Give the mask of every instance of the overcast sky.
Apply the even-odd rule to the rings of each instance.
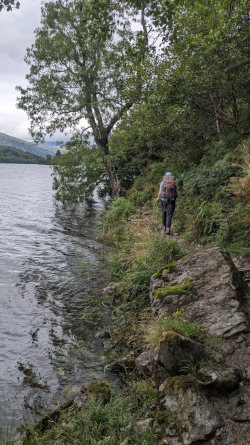
[[[42,0],[21,0],[21,9],[10,12],[3,10],[0,13],[0,40],[1,44],[0,49],[0,131],[9,135],[27,140],[31,140],[28,130],[29,126],[29,121],[25,112],[16,108],[16,99],[18,92],[14,89],[18,85],[24,86],[26,83],[25,76],[28,72],[28,66],[24,61],[24,57],[26,53],[26,48],[30,46],[34,41],[34,30],[39,26],[41,14],[40,15]],[[54,140],[59,139],[63,136],[55,135]]]

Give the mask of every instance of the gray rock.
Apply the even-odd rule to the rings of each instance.
[[[142,353],[136,358],[135,363],[137,368],[146,376],[151,376],[155,373],[156,367],[156,363],[158,355],[158,349],[152,349],[154,350],[149,350]]]
[[[105,330],[106,331],[101,331],[96,333],[95,336],[96,338],[105,339],[109,339],[111,337],[110,332]]]
[[[159,387],[158,391],[160,392],[158,393],[162,393],[165,392],[166,388],[167,388],[168,380],[165,380]]]
[[[204,367],[199,370],[198,375],[198,379],[202,377],[202,381],[198,380],[201,386],[213,388],[219,391],[231,391],[235,389],[239,386],[239,382],[241,378],[241,374],[240,374],[239,370],[230,368],[226,369],[213,369],[210,367]]]
[[[234,351],[235,348],[233,344],[227,343],[224,343],[220,344],[220,349],[223,354],[228,355],[232,355]]]
[[[168,376],[174,376],[180,372],[181,368],[187,363],[198,363],[203,359],[212,360],[220,364],[221,360],[221,356],[216,352],[200,343],[173,332],[167,333],[165,340],[161,341],[158,348],[141,353],[137,358],[135,362],[138,369],[146,376],[153,376],[157,385],[160,386],[165,381]]]
[[[174,437],[168,437],[165,442],[161,442],[161,444],[172,445],[183,445],[183,442],[178,439],[180,438]]]
[[[245,372],[246,374],[246,380],[249,381],[250,381],[250,367],[246,368]]]
[[[218,248],[213,248],[198,253],[185,260],[179,260],[177,263],[177,272],[168,273],[168,281],[155,277],[155,274],[151,279],[150,294],[153,310],[163,309],[165,314],[169,315],[178,309],[184,308],[185,312],[185,318],[191,321],[199,322],[208,335],[213,336],[220,336],[226,338],[238,335],[247,331],[248,327],[247,315],[250,303],[249,290],[241,275],[236,268],[229,255],[226,251]],[[185,283],[188,278],[193,279],[193,289],[185,295],[169,295],[161,299],[156,297],[155,292],[156,289],[163,289],[167,287]]]
[[[134,430],[137,432],[144,432],[153,424],[154,420],[153,418],[148,418],[146,419],[140,420],[135,423],[134,426]]]
[[[176,394],[166,394],[164,401],[164,405],[166,408],[173,416],[180,429],[183,442],[184,445],[191,445],[193,442],[205,440],[215,432],[223,423],[220,417],[205,397],[204,395],[190,389],[185,392],[180,392]]]
[[[212,360],[219,363],[221,361],[221,357],[218,353],[211,349],[198,342],[186,337],[176,333],[170,333],[170,339],[167,334],[165,340],[161,341],[159,346],[157,359],[160,364],[164,367],[169,375],[174,375],[178,374],[181,368],[187,363],[199,363],[203,359]]]
[[[107,287],[103,289],[104,294],[106,294],[110,296],[116,296],[118,287],[119,285],[119,283],[115,282],[111,282]]]

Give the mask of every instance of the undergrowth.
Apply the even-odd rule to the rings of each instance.
[[[250,139],[248,138],[237,146],[234,151],[230,151],[223,140],[212,143],[208,146],[200,163],[186,170],[180,175],[183,185],[179,193],[176,215],[176,222],[178,230],[190,241],[225,247],[233,254],[249,254],[249,223],[250,205],[249,201],[250,189],[250,155],[249,151]]]
[[[182,257],[187,252],[175,241],[170,239],[163,235],[157,230],[155,221],[151,217],[142,217],[138,216],[125,219],[124,202],[124,198],[117,200],[112,203],[105,216],[102,222],[103,234],[103,239],[111,241],[114,251],[109,260],[111,277],[117,281],[122,281],[122,290],[123,294],[132,293],[142,294],[148,291],[149,284],[151,276],[164,264],[175,262]],[[121,210],[117,209],[121,206]]]
[[[142,445],[146,445],[157,444],[164,434],[160,427],[156,433],[150,426],[146,431],[136,431],[134,424],[137,419],[149,417],[150,411],[157,403],[157,393],[152,381],[140,381],[127,386],[126,393],[119,395],[112,395],[110,402],[105,403],[95,398],[89,398],[82,408],[80,408],[74,405],[65,412],[62,413],[59,420],[43,433],[32,431],[26,431],[26,437],[23,442],[24,445],[53,445],[77,444],[92,445],[123,445],[127,444]]]
[[[197,323],[192,324],[186,321],[181,318],[174,316],[169,317],[151,322],[146,328],[145,341],[150,347],[155,347],[159,345],[160,341],[165,340],[165,334],[171,332],[183,335],[183,336],[195,339],[202,341],[205,337],[204,333],[203,333],[199,324]]]

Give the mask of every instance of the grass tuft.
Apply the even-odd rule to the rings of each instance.
[[[201,329],[200,325],[198,323],[192,324],[187,321],[181,319],[173,316],[161,319],[149,325],[145,338],[147,344],[151,347],[157,347],[162,340],[166,339],[166,336],[170,336],[173,341],[174,339],[174,333],[180,334],[184,336],[202,341],[205,336]]]

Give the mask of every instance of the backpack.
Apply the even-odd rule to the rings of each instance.
[[[166,177],[163,182],[163,186],[161,195],[161,199],[165,200],[164,201],[165,206],[166,205],[170,202],[174,201],[177,197],[176,183],[175,182],[173,176]]]

